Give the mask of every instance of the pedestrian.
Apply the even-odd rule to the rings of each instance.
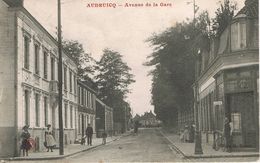
[[[184,134],[183,132],[184,138],[184,142],[189,142],[189,132],[188,127],[189,126],[185,125]]]
[[[107,134],[105,130],[104,131],[102,134],[102,144],[106,144],[106,142]]]
[[[193,123],[191,126],[190,124],[189,138],[190,143],[193,143],[194,141],[194,139],[195,131]]]
[[[87,141],[88,145],[92,146],[92,141],[93,129],[89,123],[88,126],[86,130]]]
[[[30,136],[29,130],[28,132],[29,127],[30,126],[26,125],[22,128],[23,130],[21,134],[22,141],[21,145],[21,149],[23,153],[23,156],[26,156],[24,155],[28,156],[28,152],[31,148],[32,146],[29,140]]]
[[[54,148],[56,143],[54,138],[53,136],[53,132],[51,128],[51,125],[49,124],[48,123],[47,128],[45,131],[45,143],[47,150],[48,153],[50,148],[51,152],[53,152],[53,148]]]
[[[231,128],[229,119],[226,117],[225,116],[224,125],[224,129],[223,134],[225,138],[225,148],[227,152],[231,152]]]
[[[139,122],[137,121],[135,121],[134,128],[134,133],[137,134],[138,134],[138,132]]]

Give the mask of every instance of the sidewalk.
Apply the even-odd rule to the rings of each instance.
[[[48,152],[44,151],[38,152],[29,152],[29,156],[27,157],[20,157],[6,158],[2,160],[51,160],[65,158],[82,152],[90,150],[103,145],[102,142],[102,138],[94,138],[92,141],[92,146],[77,144],[72,144],[65,146],[64,147],[64,155],[59,155],[59,149],[54,149],[53,152]],[[127,136],[131,133],[129,132],[127,132],[121,135],[110,137],[107,138],[107,144],[120,139],[122,137]]]
[[[174,149],[183,155],[183,157],[188,158],[210,158],[229,157],[259,157],[259,153],[257,152],[231,152],[231,153],[220,151],[222,150],[217,151],[212,148],[213,147],[209,145],[204,143],[202,145],[203,154],[199,155],[195,155],[194,152],[195,147],[195,143],[185,143],[180,141],[179,135],[172,133],[167,132],[163,130],[160,130],[161,134],[173,145]]]

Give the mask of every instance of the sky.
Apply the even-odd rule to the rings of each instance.
[[[143,63],[147,61],[147,56],[152,53],[152,48],[145,40],[150,37],[153,33],[159,33],[172,26],[177,22],[183,21],[187,18],[193,19],[193,5],[186,3],[193,0],[112,0],[108,1],[96,0],[61,0],[62,4],[62,34],[64,39],[71,40],[78,40],[83,46],[86,52],[91,53],[92,57],[99,60],[105,47],[119,52],[123,56],[123,60],[132,68],[132,72],[135,76],[136,82],[130,85],[131,92],[128,96],[127,100],[130,104],[134,114],[141,114],[147,111],[153,110],[153,106],[150,104],[151,100],[151,76],[146,76],[151,68],[143,66]],[[55,37],[57,22],[57,0],[24,0],[25,8]],[[196,0],[196,3],[199,7],[199,13],[203,10],[208,10],[212,18],[216,9],[219,5],[219,0]],[[88,7],[93,3],[112,3],[118,5],[115,7]],[[125,7],[126,3],[131,4],[143,4],[143,7]],[[244,4],[244,0],[237,0],[239,10]],[[146,3],[152,4],[147,8]],[[153,3],[159,4],[154,8]],[[159,5],[164,3],[163,7]]]

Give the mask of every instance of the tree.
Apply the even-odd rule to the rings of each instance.
[[[126,103],[124,99],[126,98],[128,93],[130,93],[129,86],[131,83],[135,82],[133,78],[134,78],[133,74],[130,73],[131,69],[122,59],[122,55],[119,53],[115,51],[108,49],[104,49],[103,54],[95,69],[97,71],[97,75],[95,76],[95,80],[98,86],[100,93],[99,91],[98,97],[108,105],[114,108],[114,120],[119,121],[122,116],[124,110],[122,110],[126,107]]]
[[[94,72],[93,64],[94,65],[95,65],[95,61],[91,56],[90,54],[86,53],[84,49],[82,44],[75,40],[67,40],[63,42],[63,48],[67,53],[76,63],[78,67],[78,75],[81,80],[86,82],[91,86],[95,88],[95,84],[92,79],[91,76],[93,76]]]
[[[205,11],[198,16],[194,22],[187,22],[177,23],[175,27],[170,28],[158,34],[155,34],[147,40],[153,48],[153,53],[148,58],[149,60],[144,64],[147,66],[153,66],[154,68],[150,73],[152,76],[152,102],[157,118],[167,125],[177,125],[177,118],[178,110],[185,110],[193,108],[193,94],[192,85],[194,81],[194,75],[195,59],[194,52],[200,49],[209,49],[209,41],[210,31],[209,25],[210,25],[208,13]]]
[[[224,0],[224,2],[220,4],[220,5],[216,12],[214,13],[216,14],[215,18],[212,19],[213,23],[213,24],[212,28],[216,36],[219,37],[220,35],[228,25],[231,21],[234,15],[234,12],[237,8],[237,3],[233,2],[232,2],[229,0]]]

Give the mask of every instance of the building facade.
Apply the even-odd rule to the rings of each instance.
[[[23,125],[29,125],[29,131],[36,144],[32,151],[40,151],[45,149],[43,145],[44,137],[44,131],[47,124],[51,124],[54,132],[54,136],[58,145],[58,94],[58,51],[57,42],[47,31],[23,6],[23,1],[0,0],[0,18],[1,22],[0,29],[0,35],[1,39],[0,46],[0,62],[1,66],[0,75],[0,125],[0,157],[18,156],[21,141],[20,136]],[[70,57],[63,51],[63,112],[64,136],[64,143],[67,144],[73,143],[76,135],[75,130],[77,127],[77,81],[77,66]]]
[[[224,30],[219,38],[211,41],[210,47],[210,51],[202,50],[197,61],[197,72],[199,75],[197,82],[198,94],[197,102],[198,106],[198,112],[199,128],[202,133],[202,141],[210,144],[214,144],[214,140],[218,134],[223,133],[224,119],[226,116],[231,122],[231,126],[233,130],[233,141],[232,145],[237,149],[249,148],[258,150],[259,138],[259,104],[258,100],[259,96],[259,74],[259,44],[258,5],[258,0],[246,0],[245,5],[232,20],[228,27]]]
[[[78,120],[77,137],[78,139],[82,138],[85,134],[86,129],[88,124],[89,124],[93,127],[93,131],[95,135],[96,133],[95,129],[96,121],[96,91],[95,91],[88,86],[87,85],[85,82],[81,81],[78,80]]]
[[[101,137],[103,131],[107,131],[105,132],[110,136],[112,136],[114,134],[113,125],[113,108],[112,108],[108,106],[100,100],[97,97],[96,102],[97,105],[96,110],[96,125],[97,137]]]

